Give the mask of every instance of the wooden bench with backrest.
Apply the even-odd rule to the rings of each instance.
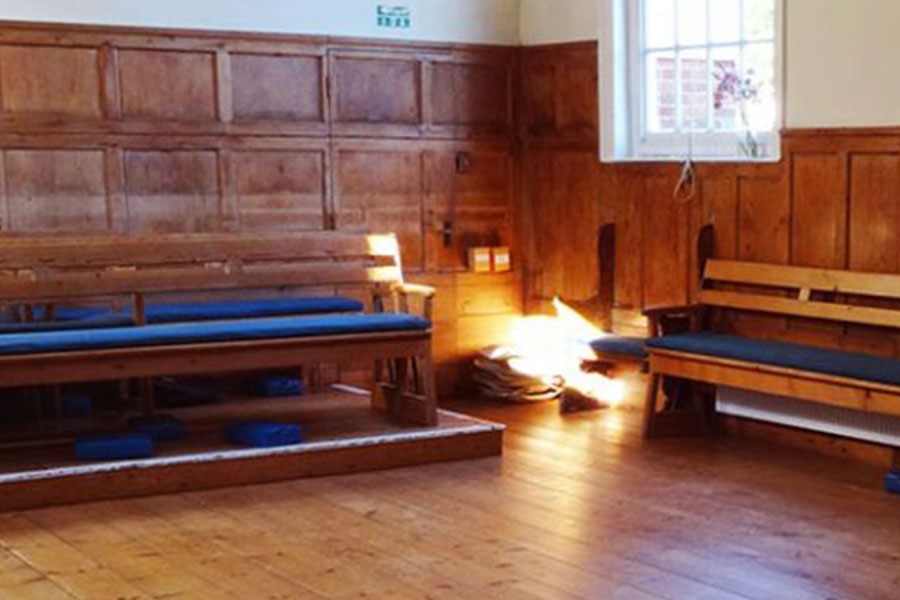
[[[51,320],[36,329],[32,324],[0,334],[0,388],[231,371],[288,368],[318,362],[371,361],[381,376],[376,381],[376,402],[398,418],[429,425],[437,422],[437,405],[431,350],[431,305],[434,289],[404,283],[396,236],[338,232],[309,232],[259,235],[228,234],[3,238],[0,242],[0,304],[42,306],[51,314],[60,306],[75,304],[95,305],[98,299],[126,299],[129,310],[86,323],[76,320],[61,328]],[[357,288],[361,286],[371,289],[376,313],[344,312],[339,308],[327,314],[298,314],[296,305],[289,313],[238,318],[228,310],[190,322],[147,321],[148,299],[163,294],[304,288]],[[396,310],[408,310],[410,295],[422,296],[422,316],[382,310],[392,301]]]
[[[900,359],[804,344],[744,337],[727,333],[727,314],[741,311],[866,327],[892,335],[900,325],[900,275],[871,273],[725,260],[708,260],[696,305],[647,311],[656,337],[648,342],[650,380],[645,411],[645,435],[652,436],[691,429],[690,424],[701,424],[713,416],[711,390],[723,386],[879,414],[900,416]],[[662,378],[702,385],[675,387],[661,403],[660,396]],[[670,315],[689,316],[690,326],[674,332],[665,323]]]

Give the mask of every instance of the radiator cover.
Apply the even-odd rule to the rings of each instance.
[[[719,387],[717,395],[717,410],[723,414],[800,428],[890,446],[900,446],[900,418],[857,411],[784,397],[763,394],[727,387]]]

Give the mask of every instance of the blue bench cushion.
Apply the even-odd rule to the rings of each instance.
[[[37,353],[160,345],[170,345],[232,341],[382,332],[428,330],[430,322],[417,316],[397,313],[376,314],[345,314],[216,321],[117,328],[6,334],[0,336],[0,355]]]
[[[340,297],[295,297],[246,300],[233,300],[204,302],[148,303],[145,310],[147,324],[173,323],[190,321],[219,320],[333,313],[360,312],[364,310],[363,304],[355,299]],[[55,313],[56,321],[82,321],[111,315],[109,309],[102,307],[58,307]],[[130,318],[130,308],[117,316]]]
[[[690,333],[662,337],[648,340],[647,345],[652,348],[693,353],[796,369],[893,385],[900,385],[900,361],[890,358],[784,342],[751,339],[712,333]]]
[[[619,355],[641,359],[645,358],[646,354],[645,346],[646,342],[646,338],[633,337],[609,334],[590,342],[590,346],[598,353]]]

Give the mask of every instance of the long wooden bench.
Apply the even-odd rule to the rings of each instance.
[[[656,309],[647,313],[657,337],[648,342],[650,381],[646,403],[644,431],[647,437],[708,426],[713,416],[711,404],[716,386],[724,386],[873,413],[900,416],[900,360],[856,352],[764,339],[753,339],[727,333],[728,313],[751,312],[871,328],[893,336],[900,324],[900,275],[882,274],[724,260],[708,260],[697,305]],[[677,332],[666,327],[666,319],[674,315],[680,317],[691,325]]]
[[[0,387],[56,384],[173,375],[295,367],[317,362],[371,361],[377,372],[375,402],[395,417],[432,426],[437,420],[437,403],[431,352],[431,305],[434,289],[404,283],[396,237],[336,231],[270,235],[214,234],[204,235],[52,237],[0,239],[0,304],[53,307],[74,303],[92,304],[101,298],[127,302],[132,325],[115,323],[96,328],[69,327],[59,331],[34,331],[0,334]],[[370,290],[375,312],[367,314],[286,315],[257,318],[208,320],[203,322],[147,324],[147,301],[159,294],[310,288]],[[408,314],[410,295],[423,298],[421,316]],[[395,312],[383,312],[392,302]]]

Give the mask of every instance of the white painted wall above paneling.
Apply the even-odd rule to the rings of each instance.
[[[289,33],[469,43],[516,44],[519,39],[519,0],[78,0],[0,0],[0,19],[11,20],[141,26],[154,27]],[[384,29],[376,26],[376,7],[380,4],[408,6],[412,11],[412,23],[410,29]]]
[[[599,0],[520,0],[520,37],[522,45],[535,45],[597,39],[599,27]]]

